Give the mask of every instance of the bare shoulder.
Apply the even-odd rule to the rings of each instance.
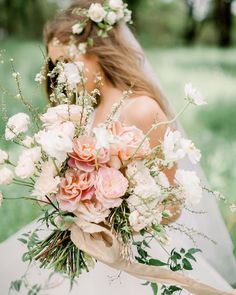
[[[160,121],[165,121],[168,119],[167,118],[157,101],[156,101],[150,97],[146,96],[138,96],[140,97],[130,98],[130,101],[127,102],[122,111],[122,116],[124,119],[125,123],[129,124],[130,125],[135,125],[140,128],[144,130],[144,131],[149,129],[155,120]]]

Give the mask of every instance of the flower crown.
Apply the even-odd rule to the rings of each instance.
[[[107,37],[108,32],[112,29],[114,25],[121,22],[128,23],[132,23],[131,18],[132,14],[131,10],[127,9],[128,5],[121,0],[107,0],[103,5],[99,3],[92,3],[88,9],[84,9],[78,8],[74,9],[74,13],[84,16],[86,18],[82,21],[77,23],[72,26],[72,31],[74,35],[80,35],[84,30],[86,25],[89,20],[93,21],[99,27],[98,36],[103,37]]]

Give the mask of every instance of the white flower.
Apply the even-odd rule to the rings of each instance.
[[[163,152],[165,157],[165,161],[168,163],[172,163],[184,158],[185,154],[185,152],[182,147],[181,144],[182,137],[180,132],[178,131],[171,131],[171,129],[169,127],[166,132],[164,137],[163,148]]]
[[[40,72],[41,73],[37,73],[35,78],[35,82],[40,83],[38,84],[42,84],[44,80],[46,80],[45,76]]]
[[[165,188],[168,188],[170,185],[169,181],[166,175],[166,174],[161,171],[160,171],[156,177],[155,178],[155,179],[158,184],[159,185]]]
[[[130,178],[131,183],[132,183],[136,185],[146,185],[155,186],[155,184],[156,184],[154,179],[150,174],[150,170],[146,167],[142,161],[135,161],[128,164],[126,172],[127,177]]]
[[[125,21],[126,23],[131,21],[132,17],[132,11],[128,9],[125,9],[124,23]]]
[[[12,72],[12,77],[15,79],[19,79],[20,77],[20,73],[18,72],[14,72],[13,74]]]
[[[111,25],[115,24],[117,17],[116,13],[112,11],[111,11],[109,12],[108,12],[105,18],[106,22]]]
[[[116,21],[118,22],[122,19],[124,18],[124,11],[125,10],[121,9],[117,11],[116,14],[117,18]]]
[[[116,142],[114,136],[107,130],[105,125],[104,124],[100,124],[98,127],[94,128],[93,127],[93,132],[95,136],[96,140],[96,149],[107,148],[109,148],[110,144]]]
[[[0,164],[4,164],[7,159],[8,161],[8,154],[4,151],[0,149]]]
[[[46,113],[42,115],[41,116],[40,118],[43,123],[43,127],[48,127],[46,128],[52,127],[52,128],[58,125],[59,124],[69,121],[78,124],[80,123],[82,110],[80,106],[76,105],[72,105],[62,104],[55,107],[48,108]]]
[[[231,212],[234,213],[236,212],[236,204],[232,204],[230,207]]]
[[[8,185],[12,183],[14,176],[13,172],[8,168],[4,167],[0,170],[0,185]]]
[[[73,34],[78,34],[78,35],[82,33],[84,29],[84,26],[80,23],[78,23],[72,26],[72,30]]]
[[[0,192],[0,208],[2,206],[3,200],[3,195],[1,191]]]
[[[87,48],[87,43],[85,42],[83,42],[78,45],[78,49],[81,54],[86,54]]]
[[[40,200],[44,200],[45,196],[50,196],[48,195],[57,193],[59,182],[60,184],[60,177],[56,175],[56,169],[51,159],[48,161],[43,163],[42,167],[42,171],[39,177],[38,177],[34,186],[34,189],[31,195],[36,197]]]
[[[19,158],[15,171],[16,176],[17,176],[22,179],[26,179],[34,175],[35,171],[35,163],[39,162],[41,159],[41,149],[40,147],[36,147],[31,149],[25,150],[23,151]]]
[[[74,134],[75,128],[73,123],[72,122],[68,122],[60,125],[56,128],[41,131],[37,134],[35,136],[35,140],[41,145],[43,150],[51,157],[56,159],[60,162],[61,162],[65,161],[69,152],[72,152],[73,148],[73,142],[72,142]]]
[[[23,145],[28,148],[31,148],[34,142],[34,139],[32,137],[28,136],[26,136],[24,140],[22,142]]]
[[[109,3],[110,8],[114,10],[119,10],[123,9],[124,5],[123,1],[121,0],[110,0]]]
[[[201,200],[203,193],[203,191],[201,185],[200,180],[197,175],[196,172],[192,171],[186,171],[181,169],[177,169],[175,176],[175,182],[181,186],[181,190],[180,197],[182,197],[185,199],[186,203],[187,206],[198,205]]]
[[[20,133],[25,132],[28,130],[28,126],[30,122],[30,119],[28,115],[24,113],[19,113],[9,118],[9,119],[6,126],[5,135],[6,140],[11,140],[18,136]]]
[[[150,215],[147,219],[147,216],[144,216],[137,211],[134,211],[130,213],[129,217],[129,221],[130,225],[133,229],[134,231],[138,232],[147,226],[151,225],[153,221],[153,217],[151,216]]]
[[[195,164],[200,161],[201,157],[201,153],[199,149],[197,149],[192,141],[187,139],[182,139],[181,142],[182,147],[185,152],[188,156],[190,160],[193,164]]]
[[[74,62],[72,63],[61,63],[59,66],[60,73],[58,77],[58,83],[62,84],[66,84],[70,90],[72,90],[76,89],[77,85],[82,82],[82,74],[84,71],[84,64],[81,62]]]
[[[189,83],[185,85],[185,96],[187,100],[196,105],[199,106],[207,104],[207,103],[204,99],[202,95],[198,90],[194,89],[191,83]]]
[[[102,21],[103,21],[104,18],[106,14],[106,12],[102,5],[99,3],[92,3],[88,11],[88,17],[93,21],[98,23]]]

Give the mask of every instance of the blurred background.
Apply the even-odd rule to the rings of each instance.
[[[201,108],[190,108],[181,119],[188,134],[203,152],[202,164],[212,188],[221,191],[232,201],[236,201],[236,35],[236,0],[129,0],[129,4],[134,14],[134,22],[133,29],[144,48],[167,96],[177,110],[183,105],[183,90],[185,82],[191,82],[200,89],[209,103],[207,107]],[[42,52],[44,48],[42,41],[42,29],[45,22],[52,17],[57,9],[62,9],[68,5],[70,1],[64,0],[0,0],[0,84],[1,110],[3,115],[7,111],[9,115],[23,110],[21,104],[15,99],[16,89],[11,73],[10,58],[14,59],[16,70],[22,74],[22,90],[31,102],[41,110],[46,106],[46,100],[44,90],[38,88],[34,81],[35,74],[39,72],[44,60]],[[37,205],[20,201],[5,201],[0,211],[0,242],[15,232],[38,215]],[[220,204],[221,210],[236,247],[236,215],[230,212],[225,205]],[[23,196],[28,194],[15,186],[8,189],[1,187],[1,191],[11,197]],[[0,139],[1,148],[12,150],[12,146]],[[0,118],[0,133],[2,138],[4,127],[2,118]]]

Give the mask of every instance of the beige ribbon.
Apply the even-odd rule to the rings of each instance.
[[[182,274],[162,267],[150,266],[138,263],[128,262],[121,255],[121,245],[115,236],[107,229],[103,226],[89,223],[78,219],[71,227],[71,238],[74,244],[81,250],[103,263],[111,267],[125,272],[137,278],[152,282],[167,284],[177,285],[196,295],[230,295],[236,294],[233,290],[231,293],[223,292],[193,279],[189,278]]]

